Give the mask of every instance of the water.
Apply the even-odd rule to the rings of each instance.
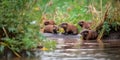
[[[73,35],[75,36],[70,35],[64,36],[66,35],[57,35],[49,34],[45,34],[43,35],[47,36],[47,38],[57,41],[57,43],[58,43],[56,47],[58,47],[54,50],[52,51],[43,51],[37,50],[35,53],[34,51],[35,55],[34,57],[25,57],[19,58],[15,57],[9,58],[4,58],[0,59],[1,60],[120,60],[120,43],[119,45],[120,41],[118,40],[112,40],[112,42],[108,41],[104,41],[104,45],[107,47],[103,49],[104,48],[100,48],[97,42],[98,41],[84,41],[80,40],[80,35]]]

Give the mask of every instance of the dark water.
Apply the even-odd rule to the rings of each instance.
[[[70,35],[64,36],[66,35],[58,35],[48,34],[44,34],[47,38],[57,41],[57,43],[58,43],[56,47],[58,47],[55,50],[51,51],[47,52],[49,51],[42,51],[38,50],[35,52],[35,56],[33,57],[28,57],[16,58],[18,57],[10,58],[4,58],[0,59],[1,60],[120,60],[120,41],[118,40],[116,40],[104,41],[105,48],[100,48],[97,42],[98,41],[84,41],[80,40],[80,35],[75,35],[77,36],[73,35],[75,36]]]

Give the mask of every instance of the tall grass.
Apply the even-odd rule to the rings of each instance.
[[[96,8],[94,3],[91,4],[90,9],[93,16],[93,20],[92,18],[93,22],[93,24],[91,28],[95,30],[99,31],[101,37],[99,37],[99,39],[102,38],[103,35],[108,34],[110,34],[108,33],[112,30],[110,29],[114,30],[114,28],[117,32],[117,30],[119,26],[118,27],[120,19],[119,18],[119,14],[120,16],[119,11],[120,13],[119,9],[120,5],[119,7],[119,1],[117,0],[116,1],[110,0],[111,1],[103,0],[105,1],[102,0],[101,1],[97,7]],[[102,31],[103,33],[102,35],[101,33]],[[97,8],[100,7],[100,9]],[[100,31],[101,28],[101,32]]]
[[[93,19],[92,17],[93,23],[91,29],[95,30],[100,33],[99,34],[97,41],[98,40],[99,43],[100,41],[100,45],[103,47],[104,46],[101,39],[104,35],[109,35],[110,33],[110,31],[119,31],[120,27],[120,23],[119,25],[120,21],[120,17],[119,19],[120,13],[120,9],[119,11],[120,5],[119,6],[120,1],[118,0],[113,0],[115,1],[111,0],[107,1],[109,0],[99,0],[99,2],[97,2],[94,0],[92,0],[92,2],[90,6],[89,5],[89,9],[92,14]]]

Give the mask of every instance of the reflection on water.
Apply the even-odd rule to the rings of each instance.
[[[42,51],[37,51],[36,50],[35,55],[34,57],[30,57],[14,58],[10,58],[6,59],[8,58],[4,58],[1,60],[120,60],[120,48],[118,47],[116,47],[112,48],[114,47],[102,49],[98,47],[98,43],[95,41],[89,41],[85,42],[81,40],[80,41],[80,37],[79,39],[80,35],[74,36],[64,36],[58,35],[60,36],[54,35],[56,36],[52,35],[54,36],[50,35],[50,37],[47,33],[47,36],[49,39],[53,39],[57,41],[58,44],[56,50],[52,51],[44,51],[40,52]],[[112,45],[107,43],[107,42],[104,44],[108,45]],[[82,43],[79,42],[84,42]]]
[[[53,60],[118,60],[120,58],[120,54],[117,53],[120,52],[120,51],[116,51],[112,49],[101,50],[97,49],[63,49],[61,50],[56,50],[53,52],[44,52],[44,54],[42,56],[42,60],[48,60],[46,59]],[[115,51],[114,52],[114,53],[111,52]]]
[[[43,51],[45,52],[38,52],[40,53],[37,52],[35,57],[30,57],[16,58],[12,58],[6,59],[8,58],[1,59],[4,60],[120,60],[120,49],[118,48],[111,48],[107,49],[57,49],[53,51],[47,52]]]

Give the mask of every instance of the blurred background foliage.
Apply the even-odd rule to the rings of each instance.
[[[8,48],[14,52],[19,52],[23,50],[30,50],[38,46],[39,45],[43,45],[51,49],[51,47],[55,47],[55,43],[56,44],[54,41],[46,40],[44,36],[40,33],[40,28],[44,27],[43,26],[42,21],[45,19],[43,18],[50,20],[54,20],[58,26],[61,22],[66,22],[71,23],[75,25],[79,28],[79,32],[81,29],[77,23],[81,20],[90,21],[94,22],[93,23],[91,28],[94,30],[99,30],[100,32],[101,33],[107,31],[108,33],[106,34],[109,34],[112,25],[112,29],[118,30],[120,25],[120,4],[119,5],[120,1],[118,0],[80,0],[0,0],[0,52],[2,55],[4,50],[5,52],[6,48]],[[100,38],[105,34],[100,34],[100,35],[99,39]],[[43,43],[38,43],[40,42],[45,42]],[[101,27],[101,29],[98,28]],[[51,43],[48,43],[49,42]]]

